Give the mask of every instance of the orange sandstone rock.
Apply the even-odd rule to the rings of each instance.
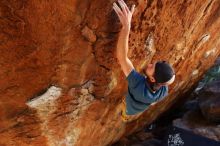
[[[176,73],[176,81],[170,88],[170,93],[167,98],[149,108],[139,120],[126,125],[121,120],[119,115],[121,100],[127,89],[126,80],[115,57],[117,36],[120,29],[120,23],[112,8],[113,1],[99,0],[88,1],[76,0],[67,0],[63,1],[53,0],[41,1],[33,0],[29,1],[23,0],[1,0],[0,5],[0,111],[0,145],[57,146],[65,145],[88,146],[101,146],[111,144],[125,135],[130,134],[145,124],[149,124],[173,104],[199,80],[205,71],[209,68],[220,53],[220,0],[203,0],[189,1],[181,0],[177,1],[169,0],[140,0],[126,1],[129,6],[136,4],[136,10],[133,17],[132,26],[129,43],[129,56],[139,72],[147,62],[159,60],[166,60],[174,66]]]

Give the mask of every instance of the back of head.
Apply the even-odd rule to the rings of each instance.
[[[174,70],[170,64],[165,61],[158,61],[155,65],[155,70],[154,77],[156,81],[156,83],[164,83],[168,82],[172,79],[175,74]]]

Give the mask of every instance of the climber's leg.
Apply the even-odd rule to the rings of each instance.
[[[125,98],[123,98],[122,103],[122,110],[121,117],[123,121],[123,122],[127,122],[128,120],[128,115],[126,113],[126,105]]]
[[[122,110],[121,117],[124,123],[125,122],[130,122],[135,120],[139,118],[142,113],[137,114],[133,115],[127,115],[126,112],[126,103],[125,98],[123,98],[122,103]]]

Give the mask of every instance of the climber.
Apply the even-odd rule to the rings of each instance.
[[[165,61],[159,61],[149,64],[143,69],[144,75],[141,74],[136,71],[132,63],[129,59],[127,55],[128,51],[128,43],[131,24],[131,19],[135,9],[135,5],[132,6],[131,11],[127,6],[123,0],[118,0],[118,3],[114,2],[113,4],[113,8],[117,15],[122,25],[119,35],[117,45],[116,55],[119,63],[125,75],[128,82],[128,92],[123,100],[123,104],[124,108],[122,110],[121,117],[124,122],[128,122],[136,119],[147,109],[150,104],[153,104],[162,99],[168,94],[168,85],[172,84],[175,78],[175,74],[173,68]]]

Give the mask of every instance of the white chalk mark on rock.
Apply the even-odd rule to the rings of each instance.
[[[204,55],[205,58],[209,57],[209,56],[214,54],[216,52],[216,48],[213,48],[213,49],[206,51]]]
[[[51,102],[54,102],[61,94],[62,89],[54,86],[51,86],[47,91],[47,92],[42,95],[35,98],[31,100],[26,103],[29,107],[34,108],[38,108],[40,106],[47,104]]]
[[[150,33],[147,38],[144,45],[145,50],[150,51],[148,52],[154,53],[155,52],[154,43],[153,35],[154,34]]]
[[[208,34],[204,34],[199,40],[196,45],[196,50],[202,46],[204,44],[210,39],[210,35]]]
[[[198,70],[194,70],[192,73],[192,76],[194,76],[198,74],[200,72]]]

